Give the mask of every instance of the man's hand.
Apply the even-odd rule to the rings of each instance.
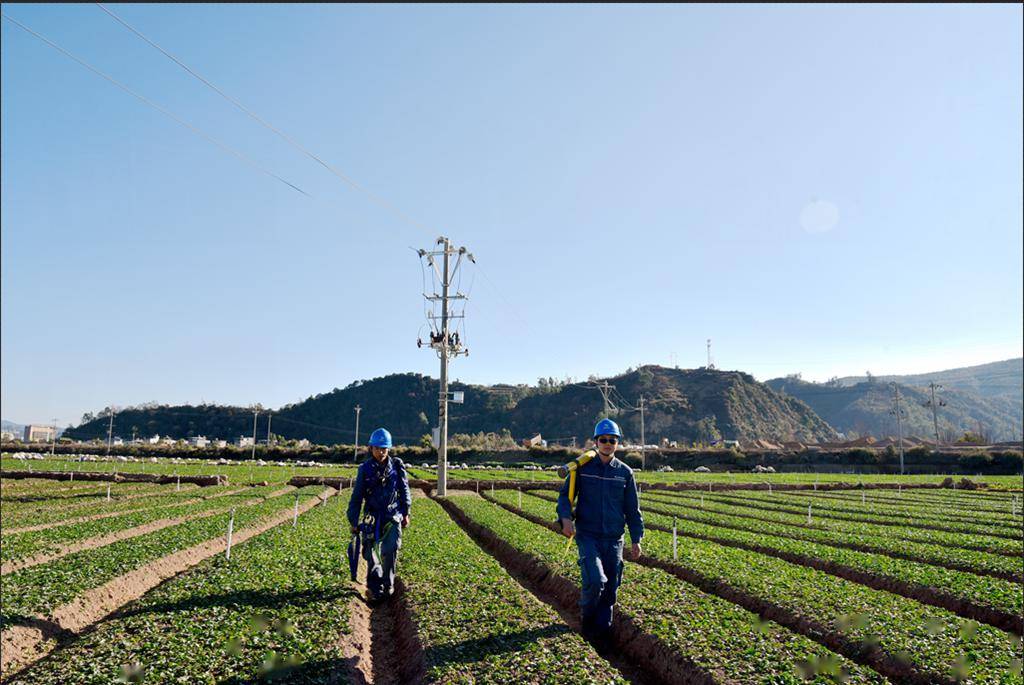
[[[401,524],[402,528],[407,528],[410,522],[410,517],[409,515],[405,515],[402,520]]]
[[[574,525],[571,519],[562,519],[562,533],[565,537],[570,538],[575,534]]]
[[[640,543],[632,543],[631,548],[627,556],[628,559],[635,561],[639,559],[642,552]]]

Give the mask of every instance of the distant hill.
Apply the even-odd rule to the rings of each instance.
[[[814,441],[835,439],[835,431],[799,399],[779,394],[746,373],[731,371],[669,369],[657,366],[645,366],[605,380],[614,387],[611,400],[620,411],[612,413],[632,443],[640,440],[640,413],[635,408],[641,394],[645,400],[645,439],[653,444],[663,437],[673,440],[753,439]],[[354,437],[355,405],[362,406],[360,435],[363,441],[375,427],[386,426],[401,443],[415,443],[432,428],[437,416],[438,380],[418,374],[396,374],[352,384],[272,411],[271,432],[285,438],[306,438],[324,444],[351,443]],[[533,386],[451,384],[450,389],[465,392],[465,404],[450,404],[449,433],[499,432],[506,427],[518,439],[541,433],[545,438],[569,440],[574,435],[581,444],[605,409],[601,393],[593,383],[561,383],[553,381]],[[118,411],[114,419],[114,434],[121,437],[161,435],[182,438],[197,435],[228,440],[253,433],[253,412],[246,407],[202,406],[145,406]],[[79,439],[105,438],[108,424],[102,412],[84,417],[81,425],[68,431],[67,436]],[[264,412],[257,419],[257,438],[264,439],[267,431],[267,417]]]
[[[18,437],[23,436],[25,425],[16,423],[6,420],[0,420],[0,430],[12,432]]]
[[[1006,397],[1024,404],[1024,357],[980,365],[915,375],[877,376],[873,380],[883,383],[893,381],[901,385],[909,386],[926,387],[932,382],[943,385],[945,389],[966,391],[974,393],[982,397]],[[837,378],[839,385],[851,386],[868,381],[867,376]]]
[[[835,429],[848,434],[882,436],[897,435],[897,430],[892,391],[889,385],[881,379],[849,385],[810,383],[793,377],[768,380],[767,384],[777,391],[802,400]],[[1021,403],[1005,395],[983,396],[975,392],[951,389],[944,383],[944,388],[937,393],[937,399],[946,404],[937,408],[939,439],[950,442],[967,431],[981,431],[995,441],[1020,439]],[[904,435],[935,440],[935,432],[929,390],[900,383]]]

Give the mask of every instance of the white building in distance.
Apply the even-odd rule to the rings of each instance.
[[[55,428],[51,426],[33,425],[25,425],[24,434],[24,442],[49,442],[55,439],[56,432]]]

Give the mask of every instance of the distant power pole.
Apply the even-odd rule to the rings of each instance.
[[[256,439],[257,419],[259,411],[258,409],[254,409],[253,439],[252,452],[251,460],[254,461],[255,459]]]
[[[441,293],[424,294],[425,299],[433,305],[440,302],[441,306],[440,325],[437,327],[437,318],[432,312],[429,318],[431,333],[429,346],[437,352],[440,362],[439,420],[439,441],[436,495],[442,497],[447,495],[447,443],[448,421],[447,405],[449,400],[448,383],[448,360],[461,354],[468,355],[468,349],[464,349],[457,333],[452,334],[449,329],[450,320],[454,318],[463,318],[464,314],[450,314],[450,304],[451,300],[466,300],[466,296],[458,292],[453,295],[449,293],[452,281],[460,266],[463,256],[475,263],[473,255],[467,252],[467,247],[454,247],[448,238],[442,236],[438,238],[435,244],[443,247],[430,251],[421,249],[417,252],[421,259],[425,257],[439,279],[441,286]],[[434,257],[442,256],[442,262],[440,271]],[[453,268],[450,262],[453,256],[457,257]],[[418,346],[422,347],[422,341],[418,340]]]
[[[359,443],[358,439],[359,431],[359,421],[361,409],[361,406],[357,405],[354,407],[356,415],[355,426],[354,452],[353,459],[354,462],[358,460],[358,447]]]
[[[644,398],[642,394],[639,399],[640,422],[641,434],[641,467],[642,471],[646,467],[645,452],[646,445],[645,434],[644,405]]]
[[[934,430],[937,445],[941,442],[939,434],[937,419],[937,408],[940,406],[944,406],[947,404],[942,400],[936,400],[935,390],[942,388],[943,386],[932,381],[929,385],[931,396],[930,401],[924,404],[932,409]]]
[[[51,440],[51,460],[55,454],[55,446],[57,430],[57,420],[56,416],[53,420],[53,428]],[[108,454],[109,452],[109,446],[108,448]]]
[[[266,444],[269,449],[271,442],[271,426],[272,414],[268,411],[268,418],[267,437]]]
[[[110,407],[109,411],[110,417],[108,429],[108,438],[107,442],[106,455],[109,456],[110,452],[112,437],[113,415],[113,407]]]
[[[893,381],[890,384],[894,391],[895,410],[891,413],[895,414],[897,420],[898,438],[900,465],[900,474],[904,475],[904,451],[902,425],[902,411],[900,405],[900,394],[898,385]]]

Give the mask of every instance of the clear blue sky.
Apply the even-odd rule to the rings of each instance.
[[[7,420],[76,422],[84,411],[148,401],[281,405],[361,379],[407,370],[437,375],[437,357],[414,346],[423,322],[420,264],[409,247],[427,247],[442,233],[475,252],[481,271],[466,269],[462,290],[472,287],[464,337],[472,354],[453,363],[452,375],[466,382],[536,382],[537,378],[612,374],[642,363],[702,366],[709,336],[719,368],[746,370],[761,380],[797,371],[814,380],[846,374],[921,372],[1020,356],[1022,348],[1022,6],[475,6],[115,5],[112,10],[251,109],[428,227],[418,228],[379,207],[238,111],[94,6],[6,5],[7,13],[307,191],[307,198],[218,149],[4,20],[2,32],[2,413]]]

